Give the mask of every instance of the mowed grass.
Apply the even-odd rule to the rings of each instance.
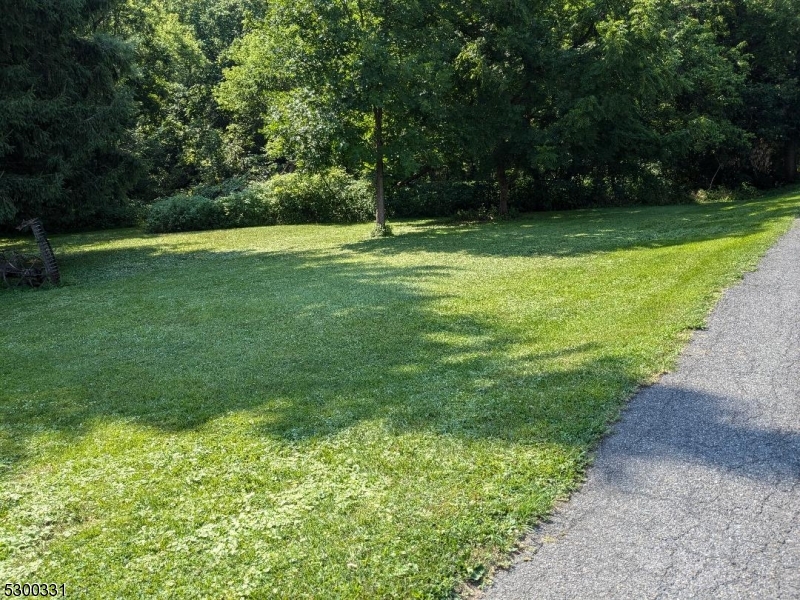
[[[510,222],[463,225],[417,222],[395,223],[395,238],[369,240],[370,225],[275,227],[156,236],[130,230],[52,237],[63,272],[63,287],[36,291],[0,290],[0,582],[65,582],[68,594],[88,598],[445,598],[482,578],[527,530],[580,482],[592,449],[635,388],[672,367],[692,328],[700,327],[721,290],[745,272],[789,226],[800,205],[798,190],[754,201],[675,207],[613,209],[541,214]]]

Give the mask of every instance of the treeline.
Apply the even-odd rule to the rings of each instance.
[[[156,200],[155,216],[168,223],[180,206],[182,226],[190,228],[193,214],[208,226],[270,222],[325,219],[324,215],[364,215],[365,194],[375,196],[379,225],[389,212],[402,216],[575,207],[609,203],[677,201],[700,189],[774,186],[796,180],[800,137],[800,10],[789,0],[117,0],[0,0],[0,225],[7,228],[30,216],[40,216],[55,230],[135,223]],[[291,172],[291,184],[266,183]],[[285,189],[302,190],[302,201],[288,197]]]

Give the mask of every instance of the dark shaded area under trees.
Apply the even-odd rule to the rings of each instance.
[[[365,193],[377,196],[376,217],[470,215],[628,203],[664,203],[684,200],[698,190],[772,187],[797,180],[800,127],[800,14],[789,0],[628,0],[563,2],[558,0],[269,0],[0,0],[0,228],[9,230],[26,218],[41,217],[50,231],[137,223],[154,200],[174,198],[160,207],[203,205],[205,226],[257,223],[262,213],[272,222],[315,220],[327,214],[364,216]],[[250,189],[287,172],[309,200],[293,213],[275,186]],[[326,211],[314,210],[313,198],[325,198]]]

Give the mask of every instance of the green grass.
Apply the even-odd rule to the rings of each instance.
[[[594,446],[635,388],[672,367],[692,328],[700,327],[721,289],[738,279],[789,226],[800,205],[798,190],[755,201],[672,207],[596,210],[536,215],[509,222],[462,226],[419,222],[394,223],[395,237],[369,240],[371,225],[274,227],[156,236],[132,230],[52,237],[65,282],[61,288],[35,291],[0,290],[0,581],[62,582],[77,596],[141,598],[299,598],[446,597],[497,564],[531,525],[579,483]]]

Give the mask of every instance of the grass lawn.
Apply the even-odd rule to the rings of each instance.
[[[50,290],[0,290],[0,582],[58,582],[74,597],[175,598],[443,598],[487,573],[534,523],[579,483],[594,445],[636,387],[672,367],[692,328],[700,327],[719,293],[753,265],[800,211],[800,190],[753,201],[673,207],[611,209],[539,214],[511,222],[465,225],[418,222],[395,223],[395,238],[368,239],[371,226],[285,226],[156,236],[130,230],[52,237],[65,285]]]

